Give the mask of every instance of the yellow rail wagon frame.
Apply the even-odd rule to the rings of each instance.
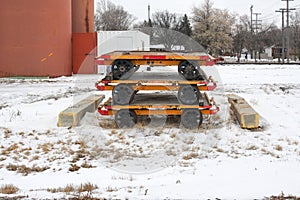
[[[204,100],[197,105],[184,105],[180,104],[176,97],[169,95],[159,95],[147,94],[151,96],[141,95],[141,100],[139,97],[135,98],[135,102],[127,105],[114,105],[111,97],[104,103],[98,107],[98,112],[102,115],[114,115],[115,121],[120,128],[130,128],[134,126],[137,122],[137,116],[162,115],[169,115],[181,116],[181,125],[186,128],[191,129],[198,128],[202,123],[203,115],[212,115],[217,113],[219,109],[213,98],[209,99],[207,94],[204,92]]]
[[[113,51],[115,52],[108,53],[96,58],[96,63],[99,65],[109,66],[108,65],[112,66],[112,74],[114,80],[125,79],[129,77],[138,69],[140,65],[163,66],[178,66],[178,73],[188,80],[197,80],[201,75],[199,72],[200,66],[211,66],[215,64],[218,60],[209,55],[210,54],[196,52],[192,53],[159,52],[145,51]]]
[[[172,72],[137,72],[128,80],[112,80],[106,76],[105,78],[95,83],[96,88],[101,91],[110,90],[112,91],[113,100],[114,104],[127,105],[132,101],[133,101],[134,97],[138,92],[142,90],[147,91],[151,90],[156,91],[178,91],[178,98],[180,103],[189,105],[193,104],[197,104],[203,97],[200,91],[212,91],[218,86],[211,76],[207,78],[204,72],[202,76],[202,80],[186,80],[184,79],[176,73]]]
[[[177,90],[179,89],[181,85],[195,85],[198,87],[199,91],[210,91],[214,90],[217,86],[216,82],[213,81],[212,77],[210,77],[209,80],[198,81],[170,80],[101,80],[95,83],[95,87],[100,91],[113,90],[116,85],[121,84],[129,84],[133,86],[134,90],[138,91],[143,90]]]

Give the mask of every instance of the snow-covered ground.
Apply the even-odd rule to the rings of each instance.
[[[4,197],[49,198],[47,199],[91,196],[96,198],[175,199],[201,199],[205,198],[240,199],[261,199],[272,195],[287,194],[300,196],[300,65],[235,65],[233,66],[219,66],[204,69],[207,73],[213,75],[218,82],[218,89],[209,93],[220,105],[221,111],[210,119],[206,118],[201,128],[195,131],[181,130],[174,121],[166,123],[164,118],[152,118],[148,127],[139,122],[133,130],[115,130],[111,117],[100,116],[96,113],[86,115],[79,127],[60,128],[56,126],[59,112],[88,95],[98,93],[109,96],[111,92],[99,92],[93,87],[99,76],[93,75],[82,75],[52,79],[0,79],[0,187],[9,184],[17,186],[20,190],[15,194],[0,194],[0,198]],[[240,129],[235,120],[230,117],[225,94],[234,93],[245,98],[260,115],[262,129],[253,131]],[[88,184],[92,184],[97,187],[90,189],[75,189]]]

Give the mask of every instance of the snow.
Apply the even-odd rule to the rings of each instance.
[[[59,112],[83,98],[96,93],[104,94],[108,97],[111,92],[100,92],[95,89],[94,84],[100,77],[96,75],[78,75],[71,77],[62,77],[54,79],[0,79],[0,185],[13,184],[20,189],[17,194],[0,194],[0,197],[28,196],[29,199],[36,198],[65,198],[81,195],[75,192],[69,194],[65,192],[50,193],[46,189],[63,188],[70,184],[78,186],[89,182],[98,186],[90,195],[95,198],[178,199],[220,198],[225,199],[260,199],[274,195],[285,194],[300,195],[299,183],[300,179],[300,65],[229,65],[203,68],[206,73],[213,76],[218,83],[218,88],[209,94],[221,106],[221,111],[210,119],[206,118],[201,128],[195,131],[182,130],[175,121],[171,124],[165,123],[165,118],[152,119],[148,127],[140,123],[132,130],[119,130],[113,128],[112,117],[104,117],[94,113],[87,114],[79,127],[65,128],[56,126]],[[240,128],[235,120],[231,118],[225,94],[235,93],[246,99],[260,115],[261,129],[253,131]],[[80,170],[70,171],[73,166],[79,166]]]

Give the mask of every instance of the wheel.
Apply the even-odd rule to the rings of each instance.
[[[199,76],[199,71],[197,69],[197,64],[191,61],[182,61],[178,66],[178,73],[184,77],[185,79],[190,80],[197,80]]]
[[[203,118],[202,115],[202,114],[199,109],[185,109],[182,111],[181,120],[181,124],[184,128],[191,129],[195,129],[199,127],[202,123]]]
[[[178,99],[181,104],[192,105],[198,105],[199,103],[199,98],[200,94],[198,87],[195,85],[181,85],[178,91]]]
[[[132,86],[127,84],[118,84],[117,87],[116,85],[112,91],[112,95],[113,103],[116,105],[129,105],[133,100],[135,93],[135,92]]]
[[[119,128],[132,128],[137,122],[137,117],[136,113],[132,110],[128,110],[122,109],[118,111],[117,111],[115,115],[115,121]]]
[[[131,62],[132,61],[124,60],[116,60],[112,65],[112,72],[114,80],[127,79],[134,73],[134,67]]]

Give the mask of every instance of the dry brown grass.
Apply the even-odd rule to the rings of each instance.
[[[282,149],[284,148],[280,145],[276,145],[275,148],[275,150],[280,151],[284,150]]]
[[[50,135],[51,131],[48,129],[45,133],[46,135]]]
[[[19,188],[11,184],[4,184],[6,185],[2,185],[0,188],[0,193],[5,194],[16,194],[19,190]]]
[[[26,176],[31,173],[38,172],[42,172],[50,168],[45,166],[43,167],[41,167],[34,165],[31,167],[29,167],[25,165],[18,165],[10,164],[6,166],[6,169],[9,171],[17,171],[15,172],[20,173],[25,176]]]
[[[60,152],[68,152],[69,150],[66,146],[62,146],[60,150],[62,151]]]
[[[13,132],[9,129],[5,128],[4,133],[4,138],[7,139],[10,137],[11,137],[12,133]]]
[[[87,192],[87,196],[82,196],[85,197],[90,197],[90,196],[94,190],[98,189],[98,186],[94,184],[87,182],[89,183],[82,184],[78,186],[76,186],[72,184],[68,184],[68,185],[64,187],[54,188],[48,188],[47,191],[53,193],[58,193],[62,192],[68,194],[66,195],[73,193],[78,196],[81,197],[81,193],[86,192]]]
[[[56,144],[61,145],[67,144],[61,140],[58,140],[56,143]]]
[[[17,147],[19,147],[17,143],[15,143],[11,145],[5,150],[9,151],[13,151],[17,149],[19,148]]]
[[[300,200],[300,197],[295,196],[291,195],[285,195],[282,191],[281,194],[277,196],[272,195],[274,196],[263,198],[266,200]]]
[[[80,145],[80,149],[81,147],[82,149],[87,147],[86,144],[86,142],[82,140],[78,140],[73,143],[76,145]]]
[[[216,151],[220,153],[224,153],[225,151],[221,148],[217,147],[216,150]]]
[[[32,154],[31,153],[30,151],[26,151],[25,150],[24,155],[28,156]]]
[[[183,156],[184,161],[185,160],[189,160],[195,158],[199,157],[198,156],[198,153],[194,152],[190,153],[186,155]]]
[[[112,139],[109,140],[105,142],[105,146],[109,146],[114,143],[114,140],[110,140]]]
[[[37,148],[37,149],[41,149],[45,154],[49,153],[52,149],[53,151],[54,145],[51,143],[45,143],[43,144],[39,144]]]
[[[114,192],[119,190],[115,187],[114,188],[110,186],[109,185],[106,189],[107,192]]]
[[[96,167],[86,161],[80,165],[82,166],[80,167],[85,168],[92,168]]]
[[[18,134],[23,137],[25,136],[25,133],[23,132],[19,132]]]
[[[86,184],[81,184],[77,189],[77,190],[79,193],[86,192],[91,193],[93,190],[98,189],[98,186],[91,183],[84,183]]]
[[[171,156],[176,156],[177,154],[175,150],[174,151],[174,147],[170,148],[165,151],[166,155]]]
[[[0,162],[6,160],[6,158],[4,157],[0,157]]]
[[[251,145],[247,147],[246,150],[257,150],[258,148],[258,147],[254,145]]]
[[[27,136],[33,136],[35,135],[31,132],[27,134],[29,135]]]
[[[183,142],[189,145],[193,144],[194,140],[194,137],[190,137],[185,139],[184,138]]]
[[[79,170],[80,168],[80,166],[78,166],[75,164],[71,164],[70,168],[69,169],[70,172],[74,172]]]
[[[30,161],[38,160],[40,158],[39,155],[36,155],[32,157]]]
[[[261,149],[261,150],[263,154],[268,155],[269,155],[276,158],[280,158],[280,156],[275,154],[275,153],[272,152],[264,148]]]
[[[76,187],[74,185],[70,184],[68,184],[68,185],[64,187],[54,188],[48,188],[47,191],[52,193],[56,193],[63,192],[67,194],[69,194],[73,192],[76,192]]]

